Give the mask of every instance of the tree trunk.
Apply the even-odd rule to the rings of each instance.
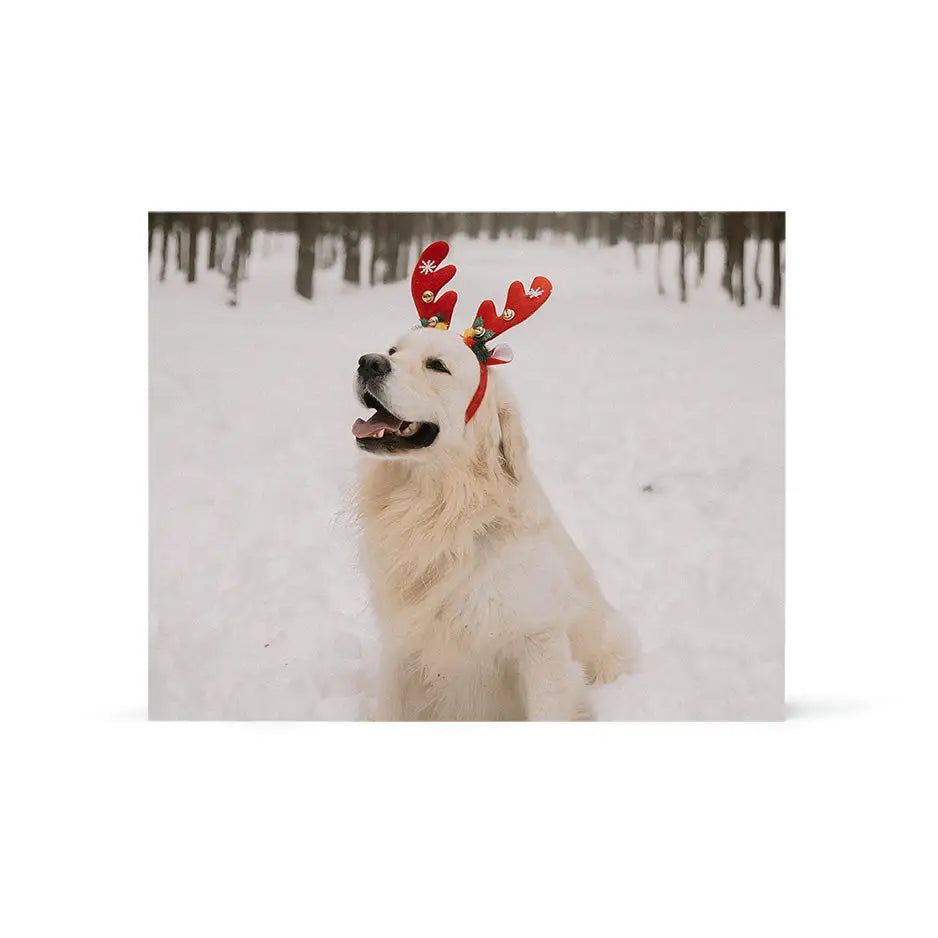
[[[396,213],[392,220],[394,229],[393,266],[389,268],[393,275],[393,280],[398,281],[406,279],[408,275],[408,265],[411,241],[413,236],[414,218],[411,213]]]
[[[737,302],[740,307],[745,306],[745,253],[746,233],[744,228],[741,228],[737,242],[737,265],[738,287]]]
[[[701,213],[697,231],[698,237],[698,254],[697,283],[699,286],[705,276],[706,249],[709,231],[709,223],[707,218]]]
[[[163,215],[162,230],[161,257],[161,264],[159,276],[160,282],[165,280],[168,258],[169,242],[174,222],[174,215],[167,213]]]
[[[402,239],[403,226],[408,223],[413,224],[412,219],[387,213],[375,213],[373,217],[373,249],[370,268],[370,282],[372,286],[379,280],[383,283],[393,282],[397,278],[400,261],[400,243]],[[431,230],[430,238],[437,239],[444,222],[440,215],[433,215],[428,220]],[[379,275],[378,266],[379,262],[381,266]]]
[[[184,229],[181,223],[175,227],[176,256],[177,268],[181,272],[184,268],[184,263],[183,259],[184,253],[183,243]]]
[[[476,239],[479,237],[481,230],[482,217],[481,213],[472,212],[466,214],[466,221],[467,235],[471,238]]]
[[[247,260],[251,253],[254,223],[253,213],[240,213],[234,217],[238,225],[238,230],[235,241],[228,282],[228,305],[233,306],[237,305],[238,299],[238,285],[241,280],[245,279]]]
[[[385,216],[381,213],[372,213],[369,220],[372,245],[369,274],[369,284],[374,287],[376,280],[376,267],[380,254],[383,249],[382,245],[383,233],[386,222]]]
[[[763,293],[763,287],[760,274],[760,269],[762,242],[761,232],[757,230],[756,237],[756,251],[754,263],[754,280],[756,288],[756,298],[761,300]]]
[[[152,253],[154,237],[154,234],[157,227],[156,217],[157,217],[155,213],[150,212],[148,215],[148,259],[152,257]]]
[[[662,280],[661,271],[661,264],[662,248],[664,237],[665,224],[667,216],[663,213],[656,214],[655,223],[656,259],[656,277],[658,296],[665,296],[665,291]]]
[[[255,218],[254,213],[239,213],[237,217],[241,228],[242,236],[242,255],[240,267],[240,280],[246,279],[247,275],[247,263],[252,254],[253,248],[253,235],[255,227]]]
[[[724,213],[723,222],[724,266],[721,281],[721,285],[726,291],[730,299],[733,300],[733,287],[732,280],[735,255],[735,250],[732,239],[731,224],[728,219],[728,213]]]
[[[238,286],[243,246],[242,234],[240,230],[236,234],[227,286],[228,298],[228,305],[233,306],[237,306],[238,296]]]
[[[313,299],[313,284],[315,264],[315,248],[318,231],[318,217],[313,213],[297,213],[296,219],[298,237],[297,260],[295,279],[295,289],[298,294],[307,299]]]
[[[691,217],[689,213],[684,213],[678,218],[679,232],[679,266],[678,271],[679,277],[680,301],[684,304],[687,300],[686,273],[686,253],[687,231],[689,221]]]
[[[361,234],[359,216],[352,214],[346,214],[343,218],[342,236],[345,255],[343,275],[343,281],[357,285],[360,285],[361,258],[360,253],[360,240]]]
[[[501,218],[499,213],[494,212],[490,214],[489,240],[497,240],[500,235]]]
[[[639,245],[641,241],[641,227],[642,221],[640,213],[621,213],[622,236],[628,241],[632,248],[635,269],[639,269],[640,264],[639,253]]]
[[[780,307],[781,303],[782,284],[781,263],[781,243],[785,236],[785,212],[771,212],[770,217],[770,224],[771,228],[770,235],[772,243],[772,291],[771,304],[775,307]]]
[[[723,213],[723,238],[725,249],[725,261],[722,279],[722,284],[730,299],[742,306],[745,302],[745,287],[743,263],[744,259],[744,244],[746,236],[746,223],[744,213],[736,212]]]
[[[524,218],[524,226],[525,238],[528,240],[535,240],[538,233],[538,213],[525,213]]]
[[[456,230],[456,217],[455,213],[440,213],[439,218],[441,237],[447,241],[451,240]]]
[[[316,260],[316,269],[321,270],[330,268],[338,260],[338,240],[329,232],[333,226],[326,215],[320,214],[317,229],[321,234],[317,235],[317,242],[315,250]]]
[[[208,262],[207,260],[208,269],[214,269],[216,266],[217,240],[218,230],[218,213],[210,213],[209,218],[209,239]]]
[[[188,213],[186,220],[188,235],[188,249],[187,282],[191,283],[196,281],[197,267],[197,256],[198,238],[201,220],[199,214],[195,213]]]

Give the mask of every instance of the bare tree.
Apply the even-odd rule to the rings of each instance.
[[[640,244],[642,243],[643,231],[643,213],[623,213],[623,224],[625,236],[632,246],[635,270],[640,269]]]
[[[217,241],[219,222],[219,218],[217,213],[209,213],[209,244],[207,265],[209,270],[216,267]]]
[[[195,282],[197,270],[197,254],[198,238],[201,222],[199,213],[187,213],[186,220],[188,247],[187,282]]]
[[[316,213],[318,217],[318,223],[317,240],[315,250],[315,269],[322,270],[330,268],[336,263],[338,256],[339,229],[338,216],[332,213]]]
[[[345,256],[344,263],[343,278],[345,282],[359,285],[361,276],[361,250],[360,246],[361,234],[360,216],[350,213],[343,215],[342,232],[342,237]]]
[[[385,283],[393,282],[397,276],[398,266],[398,249],[401,238],[401,232],[395,217],[389,213],[375,213],[371,216],[373,245],[369,276],[370,284],[374,285],[379,279],[379,264],[380,266],[380,282]],[[432,216],[427,222],[433,231],[440,222]],[[431,233],[430,238],[437,237]]]
[[[687,301],[687,290],[685,265],[688,224],[690,220],[690,213],[678,213],[676,220],[676,224],[678,228],[679,238],[679,260],[678,273],[679,279],[680,301],[683,303]]]
[[[393,253],[393,265],[390,264],[386,273],[385,282],[397,281],[407,278],[411,241],[413,236],[414,220],[413,215],[409,213],[397,213],[393,219],[393,231],[391,249]]]
[[[732,224],[730,220],[730,213],[722,213],[721,217],[722,221],[722,236],[724,247],[724,266],[721,278],[721,284],[724,290],[726,290],[730,298],[733,299],[733,287],[732,280],[735,252],[732,242]]]
[[[236,217],[238,228],[235,239],[228,279],[228,305],[233,306],[237,305],[238,299],[238,284],[245,276],[247,260],[251,252],[254,223],[253,213],[239,213]]]
[[[756,288],[756,293],[757,299],[761,299],[763,294],[763,286],[760,271],[761,253],[763,237],[764,223],[764,213],[757,212],[752,214],[752,233],[756,243],[756,252],[754,262],[754,281]]]
[[[169,241],[174,224],[175,216],[171,213],[166,213],[163,215],[162,226],[161,259],[161,264],[159,276],[160,282],[165,280],[168,255],[168,249]]]
[[[439,236],[445,240],[450,240],[456,232],[456,226],[457,218],[456,213],[441,213],[438,215],[439,223]]]
[[[384,245],[388,223],[386,215],[382,213],[371,213],[369,219],[372,247],[369,270],[369,285],[374,286],[376,282],[376,270],[378,263],[386,249]]]
[[[297,293],[307,299],[312,299],[315,264],[315,253],[316,241],[319,230],[319,217],[313,213],[297,213],[296,218],[298,239],[297,254],[297,263],[295,277],[295,289]]]
[[[664,269],[666,241],[676,241],[677,294],[683,303],[689,302],[694,266],[698,286],[705,276],[709,235],[723,239],[725,255],[721,281],[732,302],[745,306],[747,286],[747,242],[755,238],[753,281],[756,298],[761,299],[770,292],[773,306],[782,305],[784,213],[701,212],[505,213],[448,213],[262,213],[148,213],[148,256],[150,260],[160,237],[160,279],[165,281],[171,238],[175,241],[176,262],[190,283],[197,279],[199,239],[203,225],[208,228],[207,269],[219,269],[226,279],[230,305],[238,304],[238,283],[245,279],[255,229],[263,233],[263,255],[283,248],[272,232],[296,231],[298,238],[295,291],[312,300],[316,270],[336,263],[340,237],[344,248],[343,280],[360,285],[362,277],[362,235],[369,232],[372,242],[371,263],[367,276],[370,284],[394,282],[407,277],[413,239],[417,237],[422,245],[435,238],[450,238],[456,232],[498,239],[504,235],[534,240],[546,231],[563,240],[572,235],[581,242],[598,238],[600,244],[614,246],[625,240],[631,243],[635,267],[639,268],[643,244],[655,245],[655,281],[658,294],[665,297],[670,276]],[[763,241],[771,241],[771,292],[766,271],[761,271]],[[689,253],[697,253],[696,265]]]
[[[785,212],[770,212],[769,217],[769,234],[772,244],[772,291],[771,304],[775,307],[781,307],[782,277],[781,243],[785,237]]]
[[[747,232],[745,213],[739,212],[727,212],[722,214],[725,257],[722,284],[731,299],[736,301],[741,306],[745,305],[745,243]]]
[[[181,222],[175,226],[175,236],[176,254],[177,270],[184,271],[184,256],[185,250],[183,242],[186,234],[186,231]]]
[[[697,285],[700,285],[705,275],[706,257],[706,250],[709,233],[709,216],[705,213],[695,213],[695,234],[697,254]]]
[[[662,279],[661,267],[662,249],[663,243],[666,238],[665,231],[668,220],[668,213],[656,213],[654,222],[655,226],[656,262],[656,277],[657,289],[659,296],[665,296],[665,291]]]

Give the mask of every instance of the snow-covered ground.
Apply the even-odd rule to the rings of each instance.
[[[664,263],[667,298],[656,295],[653,248],[645,248],[637,271],[628,244],[610,247],[545,236],[538,241],[453,238],[450,258],[460,270],[451,286],[461,294],[453,324],[467,324],[482,298],[503,299],[509,282],[544,273],[555,285],[550,303],[511,337],[516,361],[502,370],[521,402],[535,468],[569,530],[593,566],[609,600],[631,618],[644,645],[643,671],[596,692],[601,719],[780,719],[783,715],[783,405],[784,314],[762,301],[737,309],[718,288],[723,253],[716,242],[708,247],[706,279],[684,306],[676,301],[675,248],[668,245]],[[350,390],[357,359],[364,351],[381,350],[415,321],[407,283],[358,288],[341,283],[341,263],[316,272],[316,299],[311,303],[292,295],[295,238],[258,233],[239,307],[225,306],[222,276],[206,271],[190,286],[175,269],[159,284],[157,250],[150,268],[150,605],[150,717],[162,719],[360,719],[374,693],[378,637],[355,556],[355,533],[347,512],[357,456],[349,425],[362,413]],[[769,283],[768,252],[763,252],[763,283]]]

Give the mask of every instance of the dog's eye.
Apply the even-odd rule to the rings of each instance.
[[[449,374],[451,373],[444,363],[440,360],[435,358],[431,358],[426,360],[425,364],[428,369]]]
[[[392,355],[397,351],[396,347],[389,348],[388,355]]]

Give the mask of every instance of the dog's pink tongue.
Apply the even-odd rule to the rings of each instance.
[[[352,426],[353,435],[357,438],[366,438],[374,436],[382,429],[398,433],[403,422],[392,417],[387,412],[377,411],[366,422],[358,417]]]

